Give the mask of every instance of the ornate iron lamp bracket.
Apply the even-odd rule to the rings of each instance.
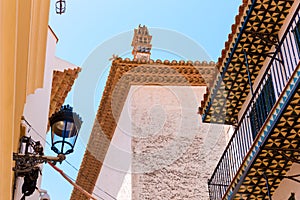
[[[53,162],[51,163],[55,164],[58,162],[62,162],[65,158],[64,154],[60,154],[56,157],[49,156],[45,156],[43,152],[43,148],[39,141],[35,141],[30,137],[24,136],[21,138],[19,150],[20,153],[13,153],[13,159],[15,162],[15,167],[12,169],[16,172],[16,176],[25,176],[26,173],[30,173],[33,170],[37,168],[39,164],[45,163],[48,162]],[[22,148],[23,144],[25,144],[25,148],[24,153],[21,153]]]

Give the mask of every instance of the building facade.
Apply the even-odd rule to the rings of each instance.
[[[168,60],[151,60],[151,36],[146,26],[139,26],[134,32],[132,44],[133,48],[133,59],[116,57],[113,61],[87,147],[76,182],[87,191],[105,199],[197,199],[208,198],[206,183],[211,168],[215,165],[225,146],[227,130],[222,126],[218,126],[216,133],[222,133],[210,141],[208,137],[209,130],[213,131],[210,125],[202,125],[198,113],[198,109],[201,98],[207,87],[211,84],[216,72],[215,63]],[[88,199],[80,191],[74,190],[70,199]],[[121,185],[126,182],[126,189]],[[109,160],[110,155],[113,161]]]
[[[0,70],[1,68],[0,79],[0,106],[1,114],[0,135],[1,139],[0,141],[1,163],[6,163],[0,165],[0,174],[1,178],[0,187],[0,199],[12,199],[13,189],[13,179],[14,175],[12,168],[14,165],[12,158],[12,153],[17,151],[20,135],[20,124],[27,95],[32,94],[37,88],[41,88],[43,84],[46,49],[48,24],[49,4],[50,0],[40,1],[28,0],[30,1],[0,1],[0,25],[1,29],[0,40]]]
[[[239,14],[236,18],[236,22],[232,27],[232,31],[227,42],[217,65],[220,71],[209,93],[203,102],[200,110],[202,115],[203,122],[212,123],[225,123],[233,126],[235,130],[213,173],[208,182],[209,191],[211,200],[228,199],[296,199],[300,198],[298,177],[300,172],[299,164],[300,126],[299,110],[300,74],[300,43],[299,38],[300,19],[300,0],[275,1],[271,0],[250,1],[244,0],[239,10]]]
[[[13,168],[15,164],[13,160],[13,153],[19,151],[20,139],[23,135],[30,136],[35,140],[45,142],[46,134],[49,127],[47,118],[60,108],[80,70],[80,68],[55,56],[55,49],[58,39],[48,24],[50,0],[40,1],[31,0],[25,1],[0,1],[0,67],[1,71],[0,76],[0,108],[1,112],[0,145],[1,158],[0,173],[1,180],[0,185],[0,199],[10,200],[11,199],[21,199],[22,195],[22,190],[23,178],[16,177]],[[39,194],[37,189],[32,196],[25,199],[39,199]],[[38,187],[39,187],[41,179],[38,179]]]
[[[55,56],[55,51],[58,38],[48,25],[46,52],[44,71],[43,87],[37,89],[34,93],[27,96],[26,98],[26,102],[23,109],[22,119],[20,122],[21,131],[20,136],[26,136],[30,137],[35,141],[40,141],[43,147],[45,147],[46,141],[46,134],[49,130],[50,127],[49,122],[49,117],[60,109],[64,102],[67,95],[71,89],[74,82],[82,68],[75,65]],[[18,200],[23,196],[22,189],[23,182],[23,177],[15,177],[14,181],[14,185],[13,199]],[[33,194],[25,198],[27,199],[39,199],[40,194],[37,189]],[[37,188],[40,189],[42,178],[41,174],[37,182]]]

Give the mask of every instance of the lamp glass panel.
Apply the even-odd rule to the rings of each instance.
[[[74,145],[76,141],[78,135],[78,131],[74,123],[73,122],[63,121],[57,121],[59,122],[55,122],[52,126],[52,148],[55,149],[56,153],[68,154],[72,152],[73,152]]]
[[[55,122],[52,127],[52,132],[53,132],[58,136],[67,138],[72,137],[73,137],[75,133],[73,129],[76,129],[73,122],[61,121],[57,121],[59,122]]]
[[[74,145],[76,141],[77,137],[75,136],[69,138],[65,138],[63,141],[63,138],[58,136],[54,134],[53,135],[53,146],[56,150],[55,149],[56,153],[61,154],[68,154],[72,152],[73,152]]]

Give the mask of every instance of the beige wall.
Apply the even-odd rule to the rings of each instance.
[[[290,197],[291,193],[295,193],[295,195],[296,199],[300,199],[300,183],[297,182],[289,179],[283,179],[279,186],[275,191],[272,197],[273,200],[286,200]],[[300,173],[300,164],[294,163],[289,171],[288,170],[287,176],[299,175]],[[295,179],[300,180],[299,177],[295,177]]]
[[[12,152],[17,150],[20,134],[20,122],[23,111],[26,95],[34,92],[36,88],[43,86],[43,80],[47,33],[49,6],[49,0],[37,1],[39,0],[29,0],[25,1],[21,0],[13,1],[1,0],[0,3],[0,88],[0,108],[1,112],[0,123],[0,148],[1,156],[0,175],[1,179],[0,184],[0,199],[10,200],[12,196],[13,171],[12,170],[13,165],[12,156]]]
[[[53,71],[56,70],[62,71],[65,69],[69,69],[78,68],[73,64],[56,57],[55,54],[57,39],[55,35],[49,27],[48,32],[46,54],[44,70],[45,73],[43,75],[44,79],[43,82],[43,87],[38,89],[32,94],[27,95],[26,100],[23,111],[23,116],[30,124],[34,128],[34,132],[25,122],[23,126],[27,127],[26,135],[31,136],[33,140],[38,141],[45,147],[46,135],[47,131],[48,119],[50,104],[50,99],[52,87]],[[14,193],[14,199],[18,200],[23,196],[21,189],[23,182],[23,178],[21,177],[16,179],[16,189]],[[35,200],[39,198],[39,194],[37,190],[31,195],[25,199],[28,200]],[[37,187],[40,188],[42,176],[39,176]]]

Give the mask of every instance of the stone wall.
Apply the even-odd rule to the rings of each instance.
[[[203,200],[208,199],[208,192],[207,181],[214,169],[226,145],[228,138],[228,128],[221,125],[202,124],[197,110],[205,89],[204,87],[197,87],[177,86],[173,87],[163,86],[135,86],[131,97],[130,104],[132,135],[132,191],[132,200],[157,199],[188,199]]]

